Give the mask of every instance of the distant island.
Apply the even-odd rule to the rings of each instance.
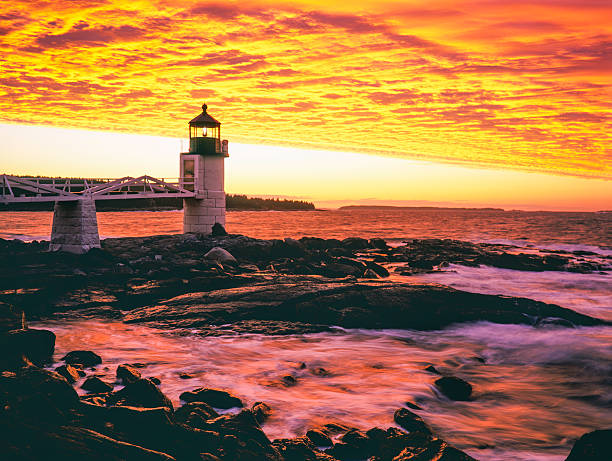
[[[262,211],[274,210],[279,211],[304,211],[315,210],[314,204],[310,202],[295,200],[272,198],[260,198],[237,194],[226,194],[226,208],[229,210]],[[110,200],[101,200],[96,202],[96,208],[97,212],[112,211],[156,211],[179,210],[183,208],[183,199],[174,197],[159,197],[161,198]],[[0,211],[53,211],[54,202],[42,202],[40,203],[22,203],[0,204]]]
[[[448,207],[426,206],[403,206],[381,205],[349,205],[340,207],[339,210],[351,210],[355,209],[372,210],[404,210],[402,209],[411,210],[454,210],[477,211],[505,211],[505,209],[488,207],[481,208],[459,207]]]

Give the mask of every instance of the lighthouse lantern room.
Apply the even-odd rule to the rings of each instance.
[[[180,170],[180,181],[183,188],[195,192],[195,198],[184,198],[184,232],[205,233],[210,233],[214,224],[218,223],[225,226],[224,158],[228,157],[228,145],[226,140],[221,140],[220,133],[221,123],[207,113],[207,105],[203,104],[202,113],[189,122],[189,152],[181,153]]]

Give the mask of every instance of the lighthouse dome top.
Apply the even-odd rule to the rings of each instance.
[[[218,121],[207,113],[207,105],[203,103],[202,108],[202,113],[200,114],[189,122],[189,125],[193,127],[204,127],[211,128],[220,126],[220,122]]]

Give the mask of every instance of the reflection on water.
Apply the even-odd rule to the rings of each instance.
[[[103,357],[104,363],[97,371],[113,381],[116,364],[139,362],[147,364],[143,375],[160,377],[162,390],[177,403],[180,392],[202,386],[230,390],[249,404],[259,400],[267,402],[275,413],[263,428],[271,438],[303,435],[309,427],[332,421],[342,422],[365,429],[392,425],[392,412],[408,400],[423,407],[421,415],[449,441],[479,459],[563,459],[571,447],[571,441],[587,431],[612,425],[610,381],[612,332],[611,328],[540,329],[524,326],[506,326],[483,323],[467,325],[438,332],[339,330],[337,334],[325,333],[276,337],[249,335],[234,337],[205,337],[113,322],[88,321],[64,322],[36,325],[54,330],[58,336],[56,357],[75,349],[92,349]],[[452,402],[438,395],[431,386],[436,376],[422,370],[432,363],[442,372],[459,376],[474,384],[475,400],[470,402]],[[297,386],[284,387],[280,379],[287,374],[297,377]],[[189,373],[193,379],[179,379],[179,373]],[[322,367],[329,373],[324,376],[313,371]]]
[[[399,210],[282,211],[227,212],[228,231],[258,238],[277,238],[311,236],[326,238],[342,238],[353,236],[368,238],[377,237],[389,239],[420,238],[450,238],[474,241],[502,240],[508,242],[548,244],[580,244],[580,246],[563,249],[580,248],[584,245],[605,247],[612,246],[612,213],[515,212],[454,210]],[[98,212],[99,231],[102,237],[140,236],[158,234],[174,234],[182,232],[182,211],[160,212]],[[51,227],[52,212],[2,212],[0,216],[0,238],[48,239]]]

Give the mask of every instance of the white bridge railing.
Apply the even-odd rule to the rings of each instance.
[[[62,178],[22,177],[7,175],[0,175],[0,203],[38,202],[61,201],[73,201],[89,195],[93,200],[108,200],[167,197],[194,197],[195,181],[193,177],[173,178],[156,178],[146,175],[138,177],[106,178]]]

